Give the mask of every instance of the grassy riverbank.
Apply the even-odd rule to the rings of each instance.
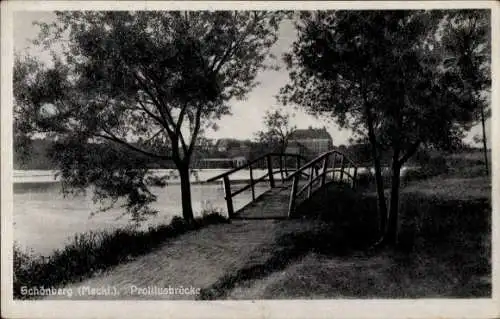
[[[112,232],[88,232],[76,235],[71,242],[62,249],[56,250],[48,257],[44,257],[24,251],[15,244],[14,249],[14,256],[13,260],[14,266],[13,293],[15,298],[25,299],[29,297],[21,293],[21,287],[57,287],[66,285],[70,283],[80,281],[88,277],[97,275],[113,266],[127,262],[137,257],[151,252],[167,240],[211,224],[228,223],[227,219],[218,213],[208,213],[196,219],[194,224],[187,224],[181,217],[174,217],[170,224],[153,227],[146,231],[138,231],[131,228],[118,229]]]

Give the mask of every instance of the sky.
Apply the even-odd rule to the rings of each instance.
[[[281,67],[279,71],[271,70],[261,71],[256,79],[260,84],[250,92],[245,100],[231,102],[231,109],[232,115],[223,117],[217,124],[219,128],[215,131],[208,131],[206,134],[208,138],[224,138],[253,139],[257,131],[264,129],[262,119],[266,111],[281,107],[275,98],[279,91],[288,81],[288,73],[280,58],[283,54],[289,51],[293,42],[296,38],[296,32],[291,22],[285,20],[280,27],[278,40],[272,48],[272,53],[279,58],[278,63]],[[31,44],[30,40],[36,37],[39,31],[38,27],[33,25],[34,21],[52,22],[55,15],[50,12],[25,11],[14,13],[14,48],[16,52],[28,52],[46,61],[50,60],[49,52],[42,52]],[[307,114],[303,111],[288,106],[285,110],[292,114],[291,124],[304,129],[311,126],[317,128],[325,127],[332,137],[334,145],[347,144],[352,132],[348,130],[342,130],[330,119],[317,118]],[[472,136],[482,133],[480,126],[475,126],[464,141],[472,143]],[[490,136],[489,119],[486,126],[488,136]],[[490,138],[487,143],[491,145]]]

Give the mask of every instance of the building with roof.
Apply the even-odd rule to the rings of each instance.
[[[298,129],[289,136],[287,148],[287,153],[291,153],[300,154],[306,156],[316,156],[333,148],[333,141],[329,133],[327,132],[325,127],[316,129],[316,128],[309,127],[308,129]]]

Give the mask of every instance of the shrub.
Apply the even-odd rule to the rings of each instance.
[[[479,235],[486,234],[491,231],[491,202],[487,199],[464,200],[448,199],[444,199],[437,196],[431,196],[417,192],[403,193],[400,200],[400,222],[398,239],[401,247],[407,250],[411,250],[416,246],[423,244],[425,242],[432,244],[442,244],[448,241],[455,241],[463,243],[473,243],[469,239]]]
[[[447,172],[448,170],[447,162],[445,157],[441,155],[437,155],[437,156],[430,157],[428,161],[422,167],[422,168],[427,175],[432,176],[436,176]]]
[[[422,180],[431,177],[428,173],[423,170],[419,168],[415,168],[417,169],[410,169],[406,170],[401,178],[401,181],[403,185],[405,185],[410,182]]]
[[[356,183],[357,187],[363,188],[367,188],[373,183],[374,177],[369,170],[365,170],[367,171],[362,171],[358,172],[357,177]]]
[[[418,168],[414,168],[408,169],[402,174],[401,181],[404,186],[410,182],[417,181],[448,173],[449,170],[446,158],[441,155],[437,155],[431,156],[426,153],[421,153],[416,160],[421,166]]]
[[[332,183],[322,190],[317,192],[309,199],[300,204],[297,208],[295,216],[310,218],[317,218],[329,223],[336,225],[336,230],[340,229],[345,236],[343,239],[347,241],[352,245],[366,245],[373,242],[376,236],[378,229],[377,202],[376,196],[368,196],[353,190],[346,185]]]
[[[13,286],[14,298],[23,299],[32,297],[21,295],[21,287],[25,286],[32,287],[56,287],[76,281],[82,280],[96,272],[102,271],[110,267],[126,261],[133,257],[149,252],[163,243],[167,238],[171,238],[195,229],[212,224],[227,223],[227,219],[218,212],[205,212],[202,216],[196,219],[192,226],[179,217],[174,217],[169,225],[162,225],[151,227],[146,231],[138,231],[132,228],[118,229],[112,232],[89,232],[75,235],[70,243],[60,250],[55,250],[48,258],[24,250],[15,242],[13,249],[13,267],[14,271]]]
[[[188,229],[189,225],[188,224],[183,218],[178,216],[174,216],[172,219],[170,224],[175,232],[180,233],[184,232]]]
[[[223,216],[223,212],[219,210],[215,210],[210,212],[208,211],[203,211],[201,217],[196,219],[197,223],[201,226],[203,226],[211,224],[216,224],[229,223],[230,221],[229,219]]]
[[[488,176],[489,172],[487,171],[485,166],[484,163],[480,165],[463,167],[463,166],[454,167],[450,168],[449,175],[456,177],[467,178],[472,178],[477,177]]]
[[[409,162],[414,163],[420,166],[425,166],[429,161],[431,157],[431,156],[427,150],[423,149],[419,149],[415,155],[414,158],[410,158]]]

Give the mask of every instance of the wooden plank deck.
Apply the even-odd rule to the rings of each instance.
[[[274,188],[270,189],[248,204],[236,212],[232,219],[284,219],[288,218],[288,212],[291,187],[291,181],[284,184],[277,182],[277,184]],[[306,183],[304,182],[299,182],[299,188]]]

